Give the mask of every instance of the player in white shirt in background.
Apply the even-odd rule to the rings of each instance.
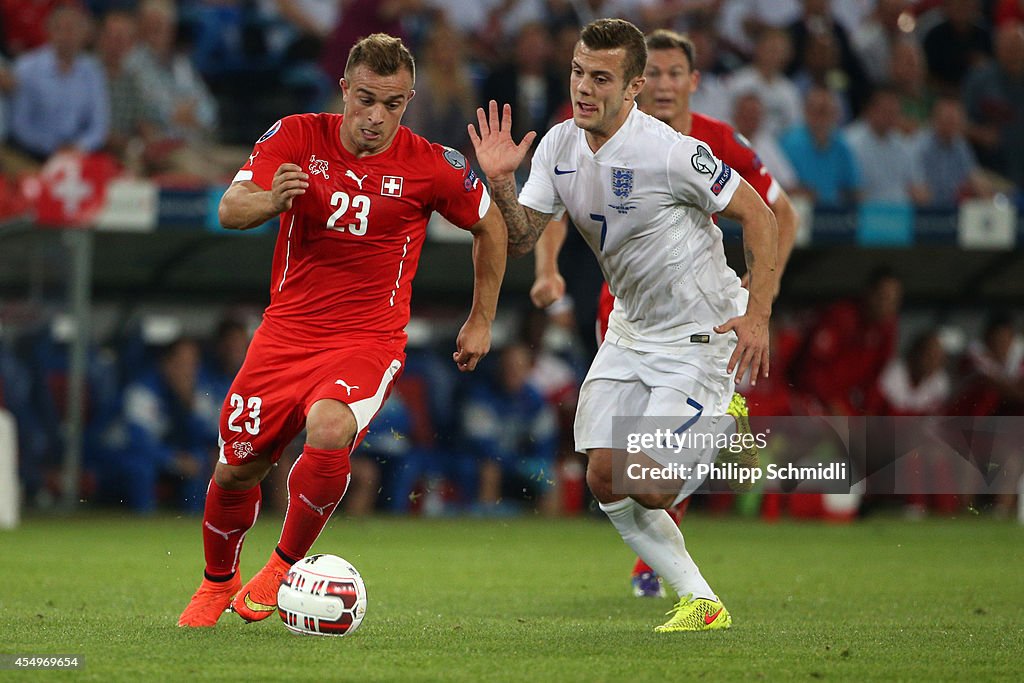
[[[469,125],[480,166],[490,181],[493,198],[508,224],[510,254],[529,253],[550,219],[566,211],[596,255],[616,301],[606,337],[582,386],[575,427],[576,449],[588,455],[587,481],[596,499],[626,543],[681,596],[660,632],[706,630],[730,627],[731,617],[686,550],[682,534],[666,511],[691,482],[678,481],[673,492],[622,494],[612,490],[613,454],[622,462],[612,435],[613,416],[672,416],[684,419],[725,415],[737,379],[749,370],[753,379],[768,374],[768,326],[776,285],[777,230],[774,215],[753,189],[699,141],[683,135],[636,108],[635,100],[645,83],[646,44],[643,34],[626,20],[602,19],[585,26],[573,55],[571,84],[573,119],[554,126],[540,141],[523,194],[517,198],[514,174],[537,134],[529,132],[517,146],[511,137],[511,110],[506,104],[499,120],[498,105],[492,101],[487,112],[478,109],[479,130]],[[749,293],[726,263],[721,232],[710,218],[717,212],[742,224],[744,251],[750,276]]]

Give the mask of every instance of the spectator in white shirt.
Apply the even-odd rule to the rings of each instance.
[[[901,25],[910,28],[912,19],[911,15],[906,13],[912,0],[878,0],[875,10],[852,35],[853,45],[872,84],[880,85],[890,80],[890,64],[894,43],[908,35],[901,30]]]
[[[763,125],[764,109],[758,93],[752,91],[741,95],[735,100],[732,121],[737,132],[748,140],[767,170],[787,192],[794,190],[799,184],[795,171],[776,139],[765,131]]]
[[[735,72],[728,85],[734,102],[739,94],[755,91],[760,97],[765,109],[764,125],[767,132],[776,136],[802,121],[802,100],[795,84],[785,75],[784,69],[791,59],[792,49],[790,36],[785,29],[769,28],[764,30],[758,38],[752,64]]]
[[[858,160],[862,178],[863,200],[868,201],[898,204],[912,203],[920,205],[928,203],[929,195],[919,157],[915,154],[912,141],[899,130],[901,111],[899,94],[891,88],[884,87],[876,90],[871,97],[862,117],[845,131],[846,139]]]

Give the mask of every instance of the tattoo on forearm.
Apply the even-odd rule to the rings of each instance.
[[[509,181],[493,184],[491,188],[493,200],[499,209],[506,223],[508,235],[508,250],[509,256],[514,257],[522,256],[532,250],[543,231],[551,215],[523,207],[519,204],[514,181]]]

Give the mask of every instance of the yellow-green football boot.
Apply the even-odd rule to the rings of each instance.
[[[704,631],[730,628],[732,624],[731,616],[721,601],[704,598],[693,599],[692,594],[688,594],[680,599],[670,611],[665,613],[672,616],[667,622],[655,628],[655,632],[662,633],[689,631]]]

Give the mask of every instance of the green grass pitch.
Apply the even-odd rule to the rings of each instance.
[[[725,632],[658,635],[651,631],[671,604],[669,600],[636,600],[626,591],[631,555],[607,522],[597,518],[569,520],[514,519],[510,520],[334,519],[313,550],[345,556],[364,573],[369,597],[367,617],[358,633],[342,639],[292,636],[276,617],[251,626],[227,614],[215,629],[181,630],[174,623],[201,576],[200,522],[195,519],[98,516],[29,520],[19,529],[0,533],[0,654],[84,654],[85,669],[59,675],[84,680],[540,681],[831,680],[1021,680],[1024,645],[1024,527],[979,517],[917,523],[875,518],[849,526],[721,520],[692,514],[684,524],[689,549],[733,613],[735,627]],[[248,536],[242,566],[245,579],[262,564],[276,539],[281,520],[267,514]],[[1,671],[0,679],[22,680],[23,672]]]

